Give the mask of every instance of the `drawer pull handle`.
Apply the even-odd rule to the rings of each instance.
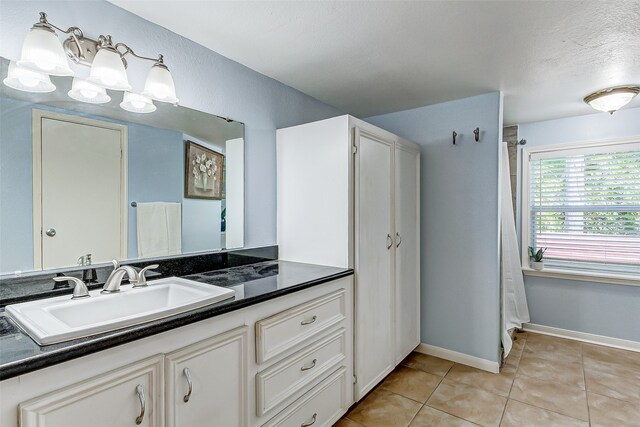
[[[312,417],[312,421],[310,422],[301,424],[301,427],[309,427],[315,424],[317,417],[317,413],[314,413]]]
[[[402,239],[398,232],[396,232],[396,242],[397,240],[396,246],[397,248],[401,245],[402,241]]]
[[[387,237],[387,249],[389,250],[393,245],[393,240],[390,234],[388,234]]]
[[[316,366],[317,359],[313,359],[312,363],[308,366],[303,366],[301,367],[301,371],[306,371],[312,369]]]
[[[193,386],[190,372],[189,368],[184,368],[183,372],[187,382],[188,386],[188,393],[182,398],[185,403],[189,402],[193,390]]]
[[[136,425],[140,425],[143,421],[146,409],[146,404],[144,392],[144,389],[142,385],[138,384],[136,388],[136,392],[139,398],[141,407],[140,413],[138,417],[136,419]]]
[[[315,314],[310,320],[306,320],[301,322],[301,324],[302,326],[307,325],[314,323],[317,319],[317,317]]]

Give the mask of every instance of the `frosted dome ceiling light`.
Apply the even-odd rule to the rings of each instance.
[[[170,72],[167,67],[163,62],[163,57],[161,54],[158,61],[152,67],[148,74],[142,94],[157,101],[175,104],[179,103],[176,95],[174,82]]]
[[[104,88],[98,86],[86,80],[75,77],[72,83],[72,89],[68,92],[68,96],[76,100],[83,102],[97,104],[108,103],[111,99]]]
[[[40,93],[45,93],[54,91],[56,87],[51,81],[48,75],[28,69],[19,65],[15,61],[10,61],[8,69],[8,76],[2,81],[5,85],[14,89],[27,92]]]
[[[17,65],[50,75],[61,76],[73,76],[74,73],[69,66],[68,59],[58,38],[52,26],[47,22],[45,13],[41,12],[40,17],[40,21],[33,26],[24,41],[22,46],[21,57]]]
[[[107,89],[127,91],[131,90],[131,85],[129,84],[125,66],[120,53],[114,47],[111,40],[111,36],[101,36],[99,41],[100,45],[91,66],[90,76],[87,81]]]
[[[123,97],[123,101],[120,103],[120,107],[127,111],[138,113],[150,113],[155,111],[156,107],[153,103],[151,99],[143,95],[129,92],[125,92]]]
[[[640,86],[620,86],[604,89],[593,93],[585,97],[584,101],[594,109],[612,114],[629,103],[640,91]]]

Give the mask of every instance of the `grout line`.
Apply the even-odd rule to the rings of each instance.
[[[481,425],[475,422],[461,417],[454,414],[450,413],[445,410],[441,408],[437,408],[433,406],[429,405],[425,403],[424,407],[425,406],[429,407],[428,408],[436,410],[444,413],[453,417],[464,421],[475,425]]]
[[[530,406],[534,408],[539,409],[559,415],[566,417],[583,422],[590,422],[575,417],[575,416],[568,415],[557,411],[537,406],[529,402],[527,402],[514,398],[509,397],[511,398],[508,399],[511,400]]]
[[[580,359],[582,367],[583,379],[585,387],[585,401],[587,408],[588,422],[590,427],[592,425],[590,411],[588,393],[587,383],[586,378],[586,374],[584,364],[584,347],[582,344],[580,347],[581,355]]]

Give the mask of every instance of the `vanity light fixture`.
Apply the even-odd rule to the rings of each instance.
[[[84,79],[73,77],[72,88],[68,93],[69,97],[78,101],[95,104],[108,103],[111,99],[104,88],[94,84]]]
[[[599,111],[608,112],[612,114],[629,103],[640,91],[640,86],[630,85],[626,85],[624,86],[618,86],[600,90],[589,95],[584,98],[584,102]]]
[[[49,76],[73,76],[75,72],[69,67],[68,58],[72,59],[75,63],[91,67],[89,78],[85,81],[74,81],[74,88],[68,93],[70,97],[79,101],[96,103],[96,99],[78,95],[84,90],[87,96],[87,82],[102,88],[126,92],[121,106],[131,107],[128,111],[143,112],[156,111],[151,99],[172,104],[178,104],[173,78],[164,62],[163,54],[155,58],[138,55],[125,43],[114,43],[109,35],[100,35],[96,41],[85,36],[79,27],[70,27],[66,30],[49,23],[45,12],[40,12],[39,22],[33,25],[23,44],[21,58],[15,65],[35,73],[41,73],[45,78],[38,77],[35,85],[17,84],[15,78],[17,71],[16,67],[10,68],[9,76],[3,82],[8,86],[20,90],[39,92],[55,90],[55,86],[50,81]],[[132,89],[129,83],[126,70],[127,64],[126,55],[154,62],[145,82],[143,99],[127,95]],[[64,33],[70,36],[61,44],[56,32]],[[106,92],[95,95],[100,99],[105,99]],[[30,75],[28,83],[34,83],[35,75]]]
[[[151,99],[146,96],[129,92],[125,92],[123,97],[123,101],[120,103],[120,107],[127,111],[138,113],[150,113],[155,111],[156,107],[153,103]]]
[[[8,76],[2,81],[5,85],[14,89],[22,91],[40,93],[45,93],[54,91],[56,87],[51,81],[48,75],[21,66],[11,60],[8,67]]]

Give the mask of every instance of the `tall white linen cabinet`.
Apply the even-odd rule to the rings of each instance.
[[[356,118],[347,115],[277,130],[277,197],[279,258],[283,260],[355,268],[354,396],[358,401],[399,364],[420,343],[420,155],[419,146]]]

